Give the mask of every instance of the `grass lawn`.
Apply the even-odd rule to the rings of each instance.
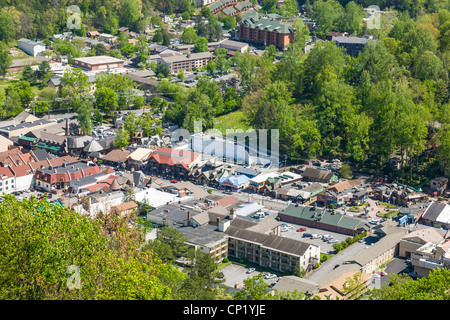
[[[221,131],[224,136],[226,135],[226,130],[229,129],[241,129],[245,131],[251,128],[251,127],[246,121],[244,113],[240,110],[238,110],[228,114],[215,118],[214,123],[214,129],[217,129]]]

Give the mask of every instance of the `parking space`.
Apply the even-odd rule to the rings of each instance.
[[[322,236],[331,236],[335,241],[340,242],[345,240],[349,236],[347,235],[329,231],[325,230],[308,227],[301,225],[290,223],[286,224],[293,226],[287,230],[281,233],[282,236],[285,237],[310,243],[315,245],[320,246],[320,251],[323,253],[330,253],[334,251],[333,247],[333,243],[329,243],[322,240]],[[312,239],[308,237],[302,236],[306,233],[319,235],[321,238]],[[306,228],[306,231],[296,231],[301,228]]]
[[[225,279],[224,285],[231,287],[235,287],[236,284],[242,286],[245,279],[253,277],[261,273],[264,275],[264,276],[270,272],[261,272],[257,270],[252,271],[251,273],[247,273],[249,268],[241,265],[231,264],[221,269]],[[263,279],[269,285],[278,281],[278,276],[274,275],[275,276]],[[271,271],[270,273],[272,276],[273,274]]]

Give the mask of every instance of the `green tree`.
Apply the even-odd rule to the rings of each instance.
[[[346,163],[343,163],[340,170],[340,174],[341,178],[347,179],[351,179],[352,177],[352,171],[350,165]]]
[[[33,84],[36,80],[35,72],[34,71],[31,67],[32,66],[26,65],[22,72],[21,79],[22,80],[29,82],[27,83]]]
[[[216,62],[215,64],[214,60],[210,60],[207,65],[207,69],[210,74],[212,75],[216,69]]]
[[[91,133],[93,128],[92,119],[93,108],[92,107],[92,101],[87,99],[77,99],[74,106],[75,111],[77,114],[77,118],[82,134],[87,135]]]
[[[428,277],[425,277],[415,280],[406,275],[400,275],[392,274],[389,278],[389,285],[385,284],[379,289],[373,289],[369,294],[369,299],[372,300],[449,300],[449,296],[448,287],[450,283],[450,271],[445,268],[437,268],[429,272]]]
[[[243,288],[234,294],[234,300],[264,300],[268,299],[267,288],[268,284],[264,280],[262,274],[258,274],[258,275],[245,279]]]
[[[182,35],[181,37],[181,41],[186,44],[193,44],[197,38],[197,35],[194,28],[190,27],[189,27],[184,30]]]
[[[118,98],[116,93],[111,88],[107,87],[101,87],[97,88],[94,94],[96,100],[96,104],[99,109],[100,110],[110,115],[116,111],[118,107]]]
[[[144,243],[144,236],[139,229],[129,227],[128,221],[115,215],[100,215],[93,219],[70,210],[66,207],[53,205],[43,199],[39,201],[34,197],[28,200],[17,200],[9,194],[0,205],[0,242],[4,259],[0,259],[0,281],[4,284],[0,289],[0,298],[7,300],[90,300],[171,299],[170,288],[159,280],[158,275],[161,264],[157,259],[152,258],[151,252],[141,252],[137,254],[136,249]],[[173,277],[178,278],[176,270],[172,270]],[[79,284],[76,277],[78,269]]]
[[[3,77],[4,80],[5,78],[5,77],[12,63],[12,59],[9,53],[9,50],[7,46],[4,42],[0,41],[0,73]]]
[[[208,40],[204,37],[199,37],[195,40],[194,45],[194,52],[207,52],[208,50]]]
[[[121,149],[129,145],[130,137],[129,133],[124,129],[123,130],[122,128],[117,131],[116,137],[113,144],[116,149]]]

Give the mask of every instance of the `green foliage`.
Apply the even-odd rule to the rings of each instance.
[[[448,287],[450,283],[450,271],[445,268],[437,268],[429,272],[429,276],[414,280],[406,275],[398,275],[394,274],[389,276],[389,285],[385,284],[379,289],[373,289],[369,294],[369,299],[372,300],[448,300],[449,296]]]
[[[38,201],[33,197],[29,200],[17,200],[8,194],[0,205],[0,239],[3,257],[0,261],[0,278],[3,285],[0,290],[0,298],[7,300],[91,300],[172,299],[171,289],[158,278],[161,266],[160,262],[152,257],[151,252],[135,251],[143,242],[143,235],[139,229],[129,228],[126,221],[113,215],[101,215],[94,219],[80,215],[62,206],[49,203],[45,200]],[[68,266],[78,266],[80,283],[73,281],[76,275]],[[177,271],[172,270],[175,280]],[[71,284],[77,287],[71,290]]]

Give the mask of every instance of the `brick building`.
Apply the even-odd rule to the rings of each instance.
[[[81,67],[81,68],[93,71],[105,70],[105,71],[109,68],[124,68],[124,60],[108,56],[94,56],[90,57],[76,58],[74,60],[74,66]]]
[[[247,42],[257,45],[263,45],[265,46],[274,45],[278,48],[284,50],[290,44],[294,42],[294,37],[295,29],[289,24],[280,21],[267,15],[262,15],[258,14],[242,20],[239,25],[238,37],[240,41]]]

